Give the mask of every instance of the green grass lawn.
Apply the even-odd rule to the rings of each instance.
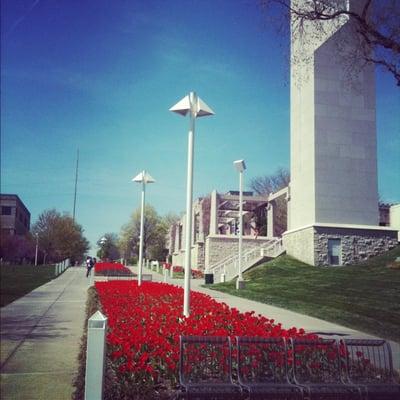
[[[38,287],[44,284],[54,278],[54,265],[47,265],[35,267],[31,265],[0,265],[0,280],[1,284],[0,303],[0,308],[23,296]]]
[[[246,290],[236,291],[234,281],[212,285],[210,288],[257,301],[281,307],[336,323],[385,338],[400,342],[400,272],[399,263],[394,263],[395,258],[400,256],[400,245],[385,254],[371,259],[355,266],[335,267],[313,267],[285,255],[269,262],[256,267],[244,274],[246,282]],[[397,264],[397,268],[389,268],[389,264]]]

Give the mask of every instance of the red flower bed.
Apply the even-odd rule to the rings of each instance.
[[[136,281],[115,281],[111,282],[96,282],[96,288],[98,292],[103,311],[107,315],[109,328],[107,337],[108,349],[117,381],[140,386],[157,384],[164,382],[173,387],[178,379],[179,335],[228,335],[232,337],[239,335],[243,336],[286,337],[305,336],[304,330],[293,328],[286,330],[272,320],[251,312],[241,313],[237,310],[217,301],[206,295],[196,292],[191,292],[191,314],[189,318],[182,317],[183,299],[183,288],[163,283],[143,282],[139,289]]]
[[[180,273],[184,273],[184,267],[180,266],[172,266],[171,264],[167,263],[163,263],[163,265],[164,269],[171,270],[171,268],[173,268],[173,272]],[[195,278],[203,278],[204,276],[204,275],[203,271],[194,269],[192,269],[192,277]]]
[[[112,276],[127,276],[132,275],[132,272],[122,264],[121,263],[101,262],[97,262],[94,267],[95,271],[95,275]]]
[[[170,270],[170,269],[172,265],[169,263],[164,262],[162,265],[164,269]]]
[[[204,274],[203,271],[199,270],[193,270],[192,268],[192,277],[196,279],[199,279],[204,278]]]

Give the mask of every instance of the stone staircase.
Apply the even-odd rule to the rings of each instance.
[[[272,239],[267,243],[255,248],[243,252],[242,257],[242,272],[244,272],[266,258],[275,258],[284,252],[282,241],[279,237],[275,239]],[[214,274],[214,282],[216,283],[221,281],[222,274],[224,275],[226,281],[230,280],[238,276],[238,267],[239,257],[237,253],[236,255],[226,257],[226,258],[209,267],[209,273]]]

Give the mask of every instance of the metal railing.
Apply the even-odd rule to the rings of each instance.
[[[272,239],[266,244],[245,251],[242,255],[242,272],[244,272],[265,257],[275,258],[283,252],[282,240],[280,239]],[[214,274],[214,277],[218,276],[225,275],[225,279],[229,280],[238,275],[238,268],[239,256],[236,254],[227,257],[210,267],[209,271]]]

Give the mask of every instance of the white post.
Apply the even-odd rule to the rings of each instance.
[[[164,280],[163,279],[164,283],[167,283],[168,279],[167,280],[168,276],[168,270],[166,269],[165,268],[163,272]]]
[[[267,237],[272,238],[274,237],[274,202],[272,201],[268,203],[267,210]]]
[[[189,317],[190,313],[190,290],[191,268],[191,252],[192,230],[192,207],[193,185],[193,156],[194,144],[195,122],[195,117],[194,113],[197,100],[196,96],[194,92],[190,92],[189,96],[190,104],[189,117],[190,115],[190,122],[188,136],[188,152],[187,175],[186,209],[186,218],[185,251],[184,276],[184,316]]]
[[[107,318],[98,310],[88,321],[87,348],[85,383],[85,400],[102,400],[103,396],[103,388],[106,345],[105,339],[107,326]]]
[[[37,266],[38,258],[38,235],[36,232],[36,242],[35,257],[35,266]]]
[[[190,290],[191,268],[191,255],[192,233],[192,207],[193,185],[193,155],[194,147],[195,119],[199,117],[211,115],[215,113],[193,92],[191,92],[169,110],[184,116],[189,115],[190,120],[189,124],[188,143],[187,179],[186,206],[186,225],[185,246],[184,279],[184,302],[183,313],[187,318],[190,314]]]
[[[243,171],[240,171],[239,174],[239,237],[238,242],[239,246],[238,255],[239,256],[238,263],[238,278],[236,284],[236,289],[240,289],[244,288],[244,282],[242,274],[242,248],[243,226]]]
[[[173,266],[171,263],[170,270],[170,277],[173,278],[173,274],[174,274],[173,270]]]
[[[142,191],[141,202],[141,210],[140,231],[140,235],[139,254],[139,258],[138,279],[138,284],[140,287],[142,280],[142,276],[143,254],[143,247],[144,225],[144,218],[145,196],[145,171],[143,171]]]

